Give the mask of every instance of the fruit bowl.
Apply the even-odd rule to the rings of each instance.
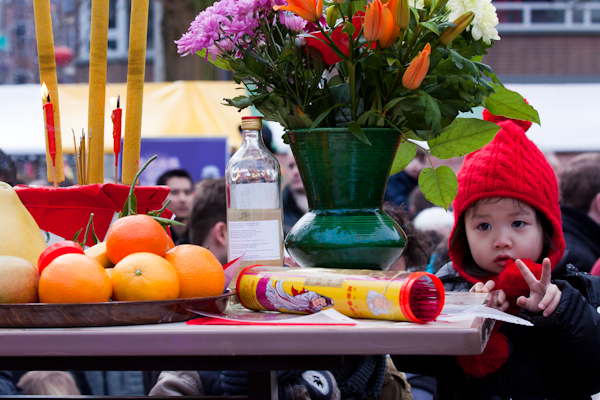
[[[228,289],[225,293],[219,296],[156,301],[114,301],[99,303],[79,303],[75,304],[65,303],[54,304],[48,303],[34,303],[0,304],[0,328],[46,328],[69,327],[89,327],[148,324],[186,321],[200,316],[191,311],[202,311],[212,313],[222,313],[225,309],[230,297],[235,294],[235,290]]]

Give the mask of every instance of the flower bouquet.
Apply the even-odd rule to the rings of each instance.
[[[400,257],[406,246],[406,234],[381,207],[388,176],[404,169],[415,156],[419,147],[426,151],[431,165],[420,172],[418,183],[427,200],[447,209],[456,195],[458,184],[454,173],[447,165],[434,168],[429,154],[441,159],[462,156],[480,148],[491,140],[499,129],[497,124],[475,118],[456,118],[478,106],[485,106],[491,113],[539,123],[537,112],[518,94],[504,88],[489,66],[482,63],[482,57],[498,36],[495,26],[498,20],[490,0],[333,0],[324,4],[324,0],[220,0],[199,14],[189,29],[177,43],[181,54],[196,53],[220,67],[232,71],[234,80],[246,87],[247,95],[225,100],[227,104],[241,109],[253,105],[268,120],[283,124],[307,193],[309,210],[294,226],[285,238],[286,249],[300,266],[352,269],[387,269]]]
[[[242,109],[252,105],[268,120],[279,122],[288,131],[326,127],[346,127],[365,144],[371,144],[364,128],[385,127],[396,129],[402,133],[390,174],[398,173],[415,157],[417,145],[440,160],[461,156],[480,148],[491,140],[499,128],[496,124],[475,118],[457,118],[460,114],[482,105],[494,114],[539,123],[538,114],[520,95],[504,88],[490,67],[482,63],[482,57],[499,37],[495,27],[499,21],[490,0],[336,0],[331,2],[320,0],[220,0],[198,15],[188,31],[176,42],[180,53],[186,55],[196,53],[219,67],[233,72],[233,79],[246,87],[249,94],[226,100],[229,105]],[[447,209],[456,195],[457,181],[452,170],[444,165],[435,169],[432,165],[420,173],[419,184],[427,199]]]

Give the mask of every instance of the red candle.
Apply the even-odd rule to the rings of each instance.
[[[118,154],[120,153],[121,131],[122,131],[121,126],[122,110],[119,106],[120,98],[116,102],[116,107],[113,111],[111,117],[113,124],[114,154],[115,152],[115,166],[118,162]]]
[[[118,156],[120,152],[121,132],[121,128],[122,110],[120,107],[120,95],[117,99],[113,98],[110,99],[112,105],[114,109],[111,115],[111,119],[113,123],[114,155],[115,153],[115,184],[118,183]]]
[[[53,105],[50,101],[49,91],[44,83],[42,89],[43,93],[43,97],[47,102],[43,106],[45,114],[46,129],[47,133],[48,147],[50,155],[52,159],[53,166],[56,166],[56,140],[55,136],[54,115],[54,110]]]

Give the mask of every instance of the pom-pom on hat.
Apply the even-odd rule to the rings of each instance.
[[[478,200],[497,197],[512,198],[526,203],[538,210],[547,218],[553,229],[551,237],[554,247],[550,249],[548,255],[553,267],[561,260],[565,247],[562,231],[561,216],[558,198],[558,186],[555,174],[545,157],[533,142],[527,138],[525,132],[532,124],[528,122],[513,120],[491,114],[485,109],[484,119],[497,123],[501,128],[493,140],[481,149],[466,156],[465,160],[458,174],[458,193],[453,203],[455,222],[450,238],[451,243],[456,233],[458,223],[469,206]],[[465,244],[451,247],[449,253],[454,268],[463,278],[472,283],[488,280],[484,277],[473,277],[464,270],[463,261],[466,248]]]

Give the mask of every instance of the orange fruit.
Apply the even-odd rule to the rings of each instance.
[[[111,281],[103,266],[97,261],[83,254],[72,253],[59,256],[44,268],[40,277],[38,291],[40,302],[47,303],[72,303],[105,302],[111,298],[112,290]]]
[[[119,219],[110,227],[106,241],[106,253],[109,259],[115,264],[119,262],[125,257],[131,254],[141,252],[146,252],[153,253],[161,257],[167,252],[168,242],[166,232],[162,226],[150,216],[143,214],[124,217]]]
[[[166,233],[167,237],[167,240],[168,244],[167,251],[175,247],[175,245],[171,237],[167,234]]]
[[[210,251],[203,247],[196,245],[178,245],[165,254],[164,259],[171,263],[176,270],[178,275],[180,288],[179,298],[207,297],[219,295],[223,293],[225,285],[225,277],[222,265]]]
[[[114,267],[111,278],[113,290],[113,300],[120,301],[144,301],[177,299],[179,294],[179,282],[177,273],[174,267],[167,261],[163,258],[153,253],[141,252],[129,255],[124,258],[118,263]]]
[[[112,276],[112,274],[114,267],[110,268],[105,268],[105,270],[107,273],[110,279]]]

